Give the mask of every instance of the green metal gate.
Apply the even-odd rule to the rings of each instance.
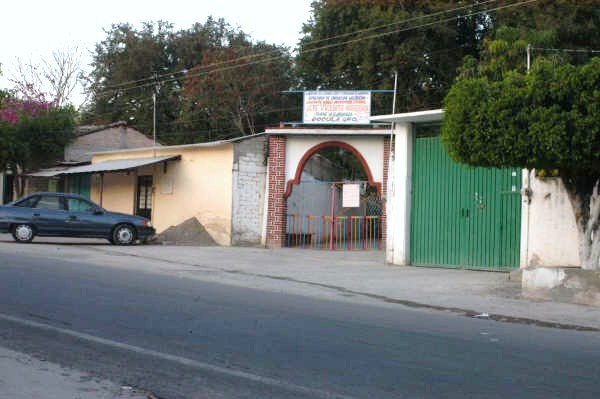
[[[519,267],[521,206],[520,187],[521,181],[519,169],[474,168],[454,162],[444,150],[439,136],[427,137],[417,137],[414,144],[411,204],[411,239],[410,256],[412,265],[451,267],[501,271]]]

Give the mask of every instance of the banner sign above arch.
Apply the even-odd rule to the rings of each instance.
[[[371,91],[305,91],[303,94],[303,124],[312,124],[355,125],[370,124],[371,102]]]

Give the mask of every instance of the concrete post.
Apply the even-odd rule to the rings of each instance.
[[[412,123],[396,123],[394,131],[395,136],[394,157],[390,160],[388,181],[387,220],[386,263],[398,265],[409,265],[410,257],[410,192],[412,181],[412,160],[413,128]]]

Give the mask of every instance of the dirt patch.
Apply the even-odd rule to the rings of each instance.
[[[194,217],[192,217],[178,225],[169,227],[168,229],[158,235],[153,242],[155,243],[169,245],[181,245],[204,246],[216,246],[218,245],[200,222]]]

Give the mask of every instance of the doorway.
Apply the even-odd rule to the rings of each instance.
[[[150,174],[146,176],[138,176],[137,185],[136,203],[136,207],[135,214],[146,218],[151,220],[152,208],[153,182],[153,178]]]

